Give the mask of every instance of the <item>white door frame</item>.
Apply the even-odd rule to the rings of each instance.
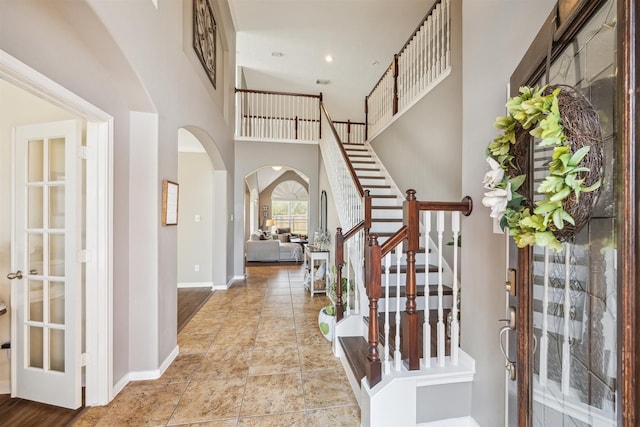
[[[63,109],[83,118],[87,121],[87,130],[86,141],[87,146],[86,237],[87,252],[86,273],[86,367],[85,396],[86,406],[101,405],[107,404],[113,397],[113,242],[113,117],[63,87],[0,49],[0,77],[13,84]]]

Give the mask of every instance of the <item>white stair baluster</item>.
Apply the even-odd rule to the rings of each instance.
[[[423,358],[425,366],[428,369],[431,365],[431,330],[429,318],[429,289],[428,272],[427,275],[427,280],[425,283],[425,303],[423,329]],[[424,242],[425,258],[426,270],[429,271],[429,237],[431,230],[431,211],[425,211],[423,216],[424,226]]]
[[[384,282],[385,292],[385,303],[384,326],[384,370],[385,374],[390,374],[390,357],[389,334],[390,330],[389,321],[389,301],[390,275],[391,257],[391,253],[388,253],[384,259],[384,264],[385,268],[384,273],[385,278]]]
[[[395,321],[396,325],[395,344],[394,358],[395,368],[396,371],[400,371],[402,366],[402,357],[400,349],[400,324],[401,320],[400,301],[401,300],[400,296],[401,286],[400,273],[402,254],[402,243],[395,248],[396,262],[396,302]]]
[[[342,276],[347,278],[347,282],[349,283],[351,275],[351,264],[352,260],[351,256],[352,252],[352,245],[353,243],[351,238],[347,245],[347,258],[348,260],[346,264],[346,276]],[[351,313],[351,293],[349,284],[347,285],[346,300],[347,307],[346,311],[348,317]],[[339,287],[341,290],[341,283]],[[342,302],[345,304],[345,301]]]
[[[460,212],[456,211],[451,214],[452,220],[453,244],[453,300],[451,312],[452,313],[451,334],[451,348],[450,350],[452,365],[458,365],[459,353],[459,333],[458,310],[458,241],[460,229]]]
[[[438,365],[442,367],[445,365],[445,330],[443,310],[443,244],[444,222],[444,211],[437,211],[437,218],[438,250],[438,313],[437,336],[437,351]]]

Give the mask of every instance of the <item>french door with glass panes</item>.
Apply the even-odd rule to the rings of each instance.
[[[14,136],[14,188],[13,221],[11,292],[12,322],[12,396],[74,409],[81,406],[81,332],[82,318],[80,246],[82,217],[80,213],[81,189],[79,149],[81,144],[81,125],[79,121],[70,120],[17,127]]]

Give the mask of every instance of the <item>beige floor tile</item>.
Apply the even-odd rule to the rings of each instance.
[[[266,289],[265,294],[265,295],[269,296],[270,295],[276,296],[277,295],[290,295],[291,293],[289,288],[283,288],[285,287],[281,288],[270,288]]]
[[[303,377],[304,394],[307,409],[318,409],[336,406],[336,402],[342,402],[346,405],[357,404],[350,385],[342,368],[339,369],[304,372]]]
[[[328,342],[321,333],[317,326],[311,330],[306,328],[301,330],[296,329],[297,341],[299,346],[322,345],[328,343]]]
[[[304,412],[295,412],[291,413],[244,418],[240,418],[238,425],[238,427],[281,427],[285,426],[290,427],[302,427],[306,426],[306,418]]]
[[[292,374],[266,375],[249,377],[247,381],[245,396],[242,405],[241,416],[259,415],[266,414],[274,414],[286,412],[300,411],[304,410],[305,404],[302,392],[302,385],[300,373]]]
[[[215,334],[210,335],[208,334],[178,334],[178,342],[180,354],[191,354],[206,353],[214,340]]]
[[[310,427],[335,426],[346,427],[360,427],[360,411],[357,405],[356,405],[309,411],[307,411],[307,425]]]
[[[110,408],[109,406],[96,406],[94,407],[87,407],[76,420],[71,424],[75,427],[91,427],[96,426],[101,418],[107,414]]]
[[[295,329],[296,325],[292,320],[288,318],[276,317],[262,316],[258,325],[258,334],[263,330],[276,330]]]
[[[300,365],[297,347],[292,346],[288,347],[274,347],[254,348],[249,370],[249,375],[263,375],[281,373],[300,372]]]
[[[104,416],[98,420],[96,426],[142,426],[165,425],[169,420],[174,409],[187,387],[187,383],[144,385],[134,383],[125,388],[112,403]]]
[[[218,333],[213,341],[213,345],[220,346],[236,346],[244,348],[248,347],[252,347],[255,343],[255,337],[257,332],[253,330],[239,330],[235,331],[231,330],[224,333]]]
[[[232,418],[225,420],[219,420],[200,423],[196,423],[186,424],[183,426],[192,427],[237,427],[237,418]]]
[[[222,325],[222,323],[208,324],[200,324],[197,320],[191,319],[187,325],[181,330],[180,335],[190,335],[195,334],[199,335],[204,334],[214,334],[218,332]]]
[[[323,345],[299,346],[298,349],[302,371],[337,369],[342,366],[339,358],[335,357],[331,349],[331,345],[328,341]]]
[[[248,374],[252,351],[250,348],[227,347],[224,348],[212,347],[202,361],[198,370],[193,377],[194,380],[201,380],[240,377],[246,377]]]
[[[154,381],[152,382],[169,383],[189,381],[193,375],[198,369],[204,357],[204,354],[180,354],[175,359],[171,365],[169,366],[160,379]],[[151,383],[148,380],[147,383]]]
[[[238,378],[202,381],[193,381],[188,386],[169,421],[169,425],[209,421],[237,417],[239,413],[246,380]]]
[[[296,346],[297,344],[297,337],[295,329],[260,329],[257,335],[255,344],[256,348],[269,347]]]

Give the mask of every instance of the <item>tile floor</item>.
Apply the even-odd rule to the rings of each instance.
[[[107,406],[88,408],[73,426],[163,426],[167,425],[218,426],[360,426],[359,409],[339,360],[332,355],[330,343],[318,332],[317,313],[329,300],[324,296],[317,295],[312,298],[303,288],[304,269],[296,266],[282,267],[248,267],[246,281],[236,283],[230,290],[216,292],[178,335],[180,354],[159,380],[132,382]]]

